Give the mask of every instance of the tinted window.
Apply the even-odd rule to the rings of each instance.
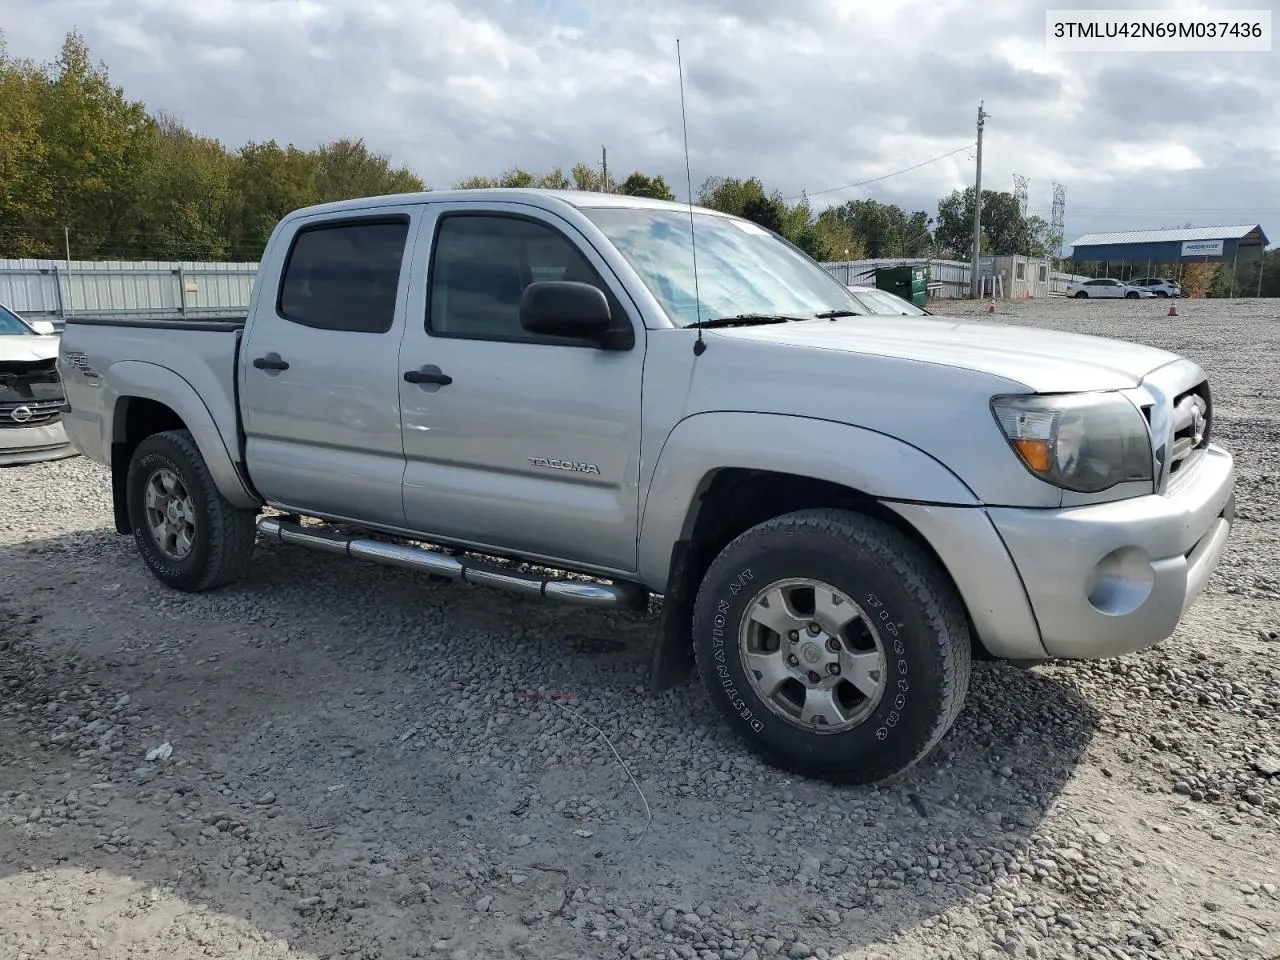
[[[373,333],[385,333],[392,325],[408,225],[407,220],[391,221],[382,220],[329,225],[301,230],[288,257],[280,290],[279,313],[292,322],[323,329]]]
[[[520,326],[519,311],[524,289],[533,282],[566,280],[592,284],[604,292],[616,317],[621,309],[587,260],[565,236],[547,225],[514,217],[465,215],[444,217],[440,225],[433,253],[428,328],[433,333],[450,336],[518,340],[545,339],[528,333]]]
[[[33,331],[14,314],[0,305],[0,335],[33,335]]]

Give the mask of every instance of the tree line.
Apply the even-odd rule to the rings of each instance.
[[[257,261],[277,220],[296,207],[356,197],[432,189],[423,177],[355,138],[341,137],[309,150],[268,140],[232,149],[161,112],[153,113],[111,82],[106,65],[95,64],[83,36],[69,32],[55,61],[40,64],[10,56],[0,31],[0,258],[61,258],[70,250],[73,259]],[[788,200],[757,178],[713,176],[703,181],[694,200],[701,205],[745,217],[781,235],[818,260],[931,257],[970,260],[974,189],[958,190],[939,200],[935,214],[869,199],[850,201],[815,212],[807,196]],[[637,170],[604,183],[601,168],[580,162],[574,166],[535,173],[516,167],[498,174],[467,177],[451,186],[464,189],[499,186],[591,190],[675,200],[675,195],[662,176]],[[1038,216],[1024,216],[1012,192],[983,190],[982,252],[1049,256],[1048,224]],[[1263,288],[1280,285],[1280,266],[1269,253]],[[1256,289],[1256,274],[1242,267],[1236,288]],[[1219,270],[1207,285],[1211,296],[1231,280]]]

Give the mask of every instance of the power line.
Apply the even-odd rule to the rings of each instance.
[[[788,198],[788,202],[800,199],[805,196],[810,197],[860,187],[897,176],[942,160],[961,152],[966,151],[974,147],[975,143],[968,143],[961,147],[939,156],[894,172],[855,183],[818,191],[808,192],[799,196]]]

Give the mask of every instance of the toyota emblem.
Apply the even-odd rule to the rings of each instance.
[[[1203,441],[1206,424],[1206,417],[1198,404],[1192,408],[1192,426],[1195,446],[1197,446]]]
[[[33,418],[34,414],[30,407],[24,405],[18,407],[12,411],[11,416],[12,420],[17,423],[25,423],[29,421]]]

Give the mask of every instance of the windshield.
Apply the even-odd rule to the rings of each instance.
[[[698,300],[695,296],[689,212],[638,208],[591,208],[582,211],[597,225],[633,267],[675,325],[684,326],[716,318],[744,314],[781,314],[808,317],[831,310],[865,312],[847,289],[810,258],[774,234],[750,222],[706,213],[694,212]]]
[[[13,313],[4,307],[0,305],[0,335],[35,335],[33,330],[29,327]]]
[[[900,297],[882,290],[875,289],[854,291],[854,296],[858,298],[868,310],[875,314],[882,315],[897,315],[924,316],[927,312],[912,303]]]

